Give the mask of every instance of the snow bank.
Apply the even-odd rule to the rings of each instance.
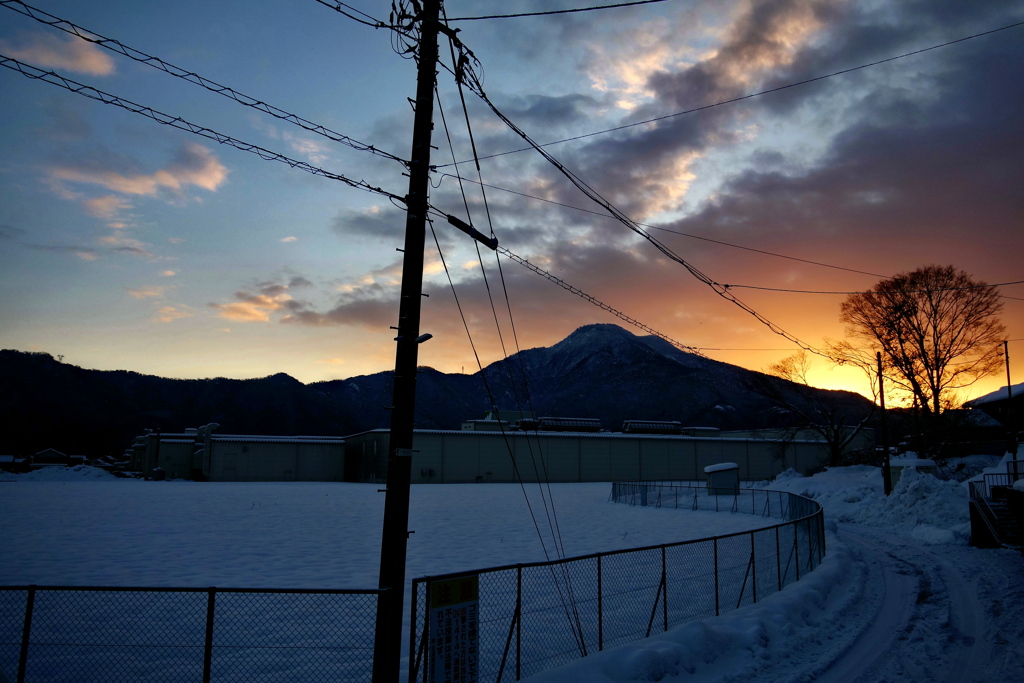
[[[807,642],[822,643],[821,626],[824,620],[840,619],[860,598],[865,567],[833,533],[826,536],[828,552],[820,566],[797,582],[759,602],[721,616],[693,622],[623,647],[593,654],[585,659],[529,677],[530,683],[563,683],[568,682],[606,683],[665,680],[697,682],[757,680],[767,663],[794,656],[794,643]]]
[[[958,482],[941,480],[929,474],[920,473],[912,468],[906,468],[890,496],[886,498],[880,468],[871,466],[853,466],[828,469],[811,477],[803,477],[792,470],[782,473],[775,480],[761,484],[764,488],[789,491],[818,501],[823,507],[827,518],[842,522],[854,522],[896,529],[928,545],[944,544],[967,545],[970,535],[969,512],[966,489]]]
[[[969,510],[966,492],[960,483],[953,481],[943,481],[929,474],[920,473],[911,468],[906,468],[890,497],[883,498],[873,505],[865,506],[841,521],[851,521],[900,530],[906,529],[909,536],[927,544],[968,544],[970,536]]]
[[[114,475],[103,469],[85,465],[71,467],[57,466],[44,467],[24,474],[18,475],[14,478],[19,481],[48,482],[68,482],[95,479],[117,479]]]
[[[824,507],[826,517],[845,521],[852,515],[865,506],[874,504],[884,498],[882,477],[879,468],[864,465],[847,467],[832,468],[809,477],[804,477],[791,469],[778,475],[774,480],[760,484],[760,488],[787,491],[816,500]]]

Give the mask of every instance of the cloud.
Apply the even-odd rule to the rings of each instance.
[[[106,195],[82,201],[88,214],[95,217],[107,220],[111,220],[117,216],[119,212],[132,208],[131,203],[122,197],[115,195]]]
[[[154,259],[155,255],[146,249],[146,245],[139,240],[116,233],[99,238],[99,242],[114,251]]]
[[[170,323],[185,318],[192,317],[195,315],[195,311],[187,305],[180,304],[176,306],[166,306],[159,309],[153,320],[155,322]]]
[[[305,303],[294,299],[288,292],[291,288],[301,288],[311,286],[311,282],[300,276],[292,276],[287,283],[271,280],[258,283],[250,290],[239,290],[234,293],[235,301],[224,303],[210,302],[209,306],[219,311],[218,317],[241,322],[269,322],[272,314],[281,311],[299,310],[305,307]]]
[[[400,240],[404,237],[405,227],[405,218],[404,213],[395,208],[388,206],[374,206],[361,210],[353,210],[347,209],[340,212],[331,222],[331,230],[342,239],[349,239],[354,236],[367,236],[389,240]]]
[[[228,171],[208,149],[195,143],[189,143],[181,148],[167,167],[149,174],[141,173],[124,173],[108,168],[103,168],[101,160],[93,160],[91,164],[69,165],[59,165],[50,169],[51,178],[60,181],[98,185],[112,191],[129,195],[152,196],[163,190],[179,194],[190,185],[213,192],[226,180]]]
[[[321,165],[329,159],[328,150],[328,146],[315,140],[299,137],[289,132],[286,132],[282,135],[292,151],[301,156],[306,158],[309,162],[315,165]]]
[[[9,56],[41,68],[57,68],[94,76],[104,76],[113,74],[115,69],[113,59],[98,47],[76,36],[66,35],[62,36],[38,33],[23,36],[18,45],[5,40],[0,40],[0,49]]]
[[[84,261],[97,261],[100,255],[97,249],[90,247],[75,245],[66,245],[40,244],[25,242],[20,243],[25,247],[35,251],[48,252],[61,254],[62,253],[71,254]]]
[[[295,242],[299,239],[298,238],[294,236],[287,236],[289,237],[281,238],[279,241],[282,243],[291,243]]]
[[[162,277],[173,277],[177,275],[176,271],[172,270],[165,270],[160,273],[161,278]]]
[[[562,127],[588,120],[587,116],[602,106],[601,102],[593,96],[577,93],[558,96],[535,94],[518,97],[502,103],[501,109],[513,120],[530,127],[537,126],[549,130],[555,127]]]
[[[20,228],[16,228],[12,226],[0,224],[0,239],[5,239],[14,240],[19,239],[25,235],[26,231]]]
[[[162,286],[154,286],[156,287],[151,287],[135,289],[126,289],[127,293],[132,297],[136,299],[155,298],[163,297],[169,288]]]
[[[721,21],[721,13],[729,8],[729,3],[703,3],[693,7],[688,7],[666,17],[659,16],[647,21],[630,23],[613,32],[602,34],[601,39],[586,41],[585,56],[580,61],[580,69],[589,78],[593,89],[610,95],[615,106],[630,111],[654,95],[647,83],[652,74],[665,70],[676,69],[692,63],[701,57],[701,46],[709,42],[707,36],[715,32],[715,25]]]

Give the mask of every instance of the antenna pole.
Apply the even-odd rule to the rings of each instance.
[[[372,683],[397,683],[399,679],[405,582],[412,449],[426,219],[428,206],[429,170],[434,88],[438,55],[438,35],[440,0],[423,0],[419,21],[418,73],[409,185],[401,297],[397,329],[392,414],[388,452],[387,482],[378,587],[385,590],[378,598]]]

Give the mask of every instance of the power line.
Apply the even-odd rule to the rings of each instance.
[[[817,352],[811,346],[792,335],[756,311],[730,292],[728,288],[724,287],[702,272],[644,230],[572,172],[538,146],[537,150],[579,189],[604,208],[624,225],[648,241],[665,256],[681,265],[697,279],[711,288],[715,293],[746,311],[775,332],[804,348]],[[482,96],[484,100],[496,115],[527,141],[531,141],[529,137],[498,110],[482,91],[477,94]]]
[[[636,224],[644,228],[653,229],[733,248],[818,266],[886,279],[892,279],[892,276],[878,274],[781,254],[739,245],[653,225],[637,222]],[[606,218],[614,218],[608,214],[528,194],[444,172],[441,177],[449,177],[485,186],[497,190]],[[724,284],[723,286],[735,289],[742,288],[788,293],[832,295],[845,295],[871,293],[867,291],[828,291],[798,290],[737,284]],[[1024,281],[1015,281],[961,288],[943,289],[929,291],[954,291],[958,289],[972,289],[1022,284]],[[1000,294],[1001,299],[1024,300],[1017,297]],[[906,291],[902,293],[923,293],[923,291]]]
[[[801,351],[797,348],[726,348],[702,347],[702,350],[707,351],[731,351],[754,352],[773,352],[796,351]]]
[[[377,29],[381,28],[394,29],[395,27],[385,23],[366,13],[338,0],[314,0],[314,1],[339,13],[361,24]],[[363,16],[367,19],[364,19],[354,16],[353,12]]]
[[[607,5],[568,9],[543,11],[538,12],[483,16],[450,18],[449,21],[467,21],[491,19],[517,18],[565,14],[626,7],[664,2],[668,0],[632,0],[634,1]]]
[[[638,222],[637,224],[645,228],[662,231],[711,243],[770,256],[806,263],[813,265],[886,279],[891,276],[882,275],[820,262],[752,248],[653,225]],[[540,197],[493,185],[485,185],[490,188],[531,199],[552,204],[605,218],[611,218],[608,214]],[[479,182],[468,178],[464,178],[444,172],[441,177],[450,177],[475,183]]]
[[[561,557],[565,557],[564,541],[560,530],[554,498],[550,486],[550,479],[547,465],[541,445],[538,440],[537,448],[547,490],[546,494],[541,482],[538,477],[538,488],[556,553]],[[480,250],[479,239],[475,244],[481,272],[494,318],[496,329],[501,346],[506,368],[517,407],[521,413],[523,406],[516,385],[516,379],[506,350],[505,343]],[[582,624],[580,620],[577,602],[573,594],[571,577],[563,566],[569,604],[567,607],[560,586],[558,593],[573,631],[582,656],[587,655]],[[494,239],[494,229],[481,171],[471,123],[461,81],[456,78],[461,105],[480,183],[481,191],[490,234]],[[495,256],[509,319],[509,323],[516,346],[522,377],[523,390],[532,413],[533,408],[529,390],[529,384],[519,345],[511,303],[500,259]],[[458,64],[455,54],[455,32],[444,31],[448,37],[453,66]],[[454,160],[455,155],[439,96],[438,102],[452,154]],[[533,446],[528,438],[527,443],[531,460],[536,472],[537,468]],[[464,190],[462,194],[468,216],[472,216]],[[498,406],[493,406],[496,411]],[[554,569],[552,575],[554,579]]]
[[[722,298],[732,303],[748,313],[771,330],[802,348],[818,355],[826,355],[790,333],[758,312],[740,299],[727,288],[718,283],[681,257],[645,230],[555,158],[499,110],[486,94],[478,77],[473,70],[473,64],[479,62],[459,41],[458,46],[463,53],[457,66],[457,78],[465,80],[470,88],[492,111],[505,124],[534,148],[575,186],[628,228],[648,241],[665,256],[681,265],[697,279],[705,284]],[[458,39],[448,36],[454,41]]]
[[[333,173],[312,165],[237,139],[187,121],[99,90],[64,77],[52,71],[45,71],[0,54],[0,65],[22,74],[28,78],[41,81],[64,88],[74,93],[106,104],[113,105],[144,116],[162,124],[170,126],[258,156],[264,160],[277,161],[312,174],[338,181],[355,188],[387,197],[393,201],[405,203],[405,198],[372,185],[365,181],[351,179],[341,174]]]
[[[773,292],[807,294],[830,295],[842,295],[873,294],[875,290],[861,291],[818,291],[785,289],[764,287],[749,285],[739,285],[723,284],[722,286],[728,288],[742,288]],[[982,284],[963,287],[943,288],[937,288],[925,290],[903,290],[889,293],[912,294],[919,294],[950,291],[959,291],[994,288],[994,287],[1024,284],[1024,280],[990,284]]]
[[[517,255],[506,248],[499,246],[496,251],[503,256],[518,263],[572,293],[628,323],[640,329],[664,340],[684,351],[705,357],[701,352],[703,349],[684,344],[652,328],[605,303],[534,264],[527,259]]]
[[[539,146],[546,147],[605,134],[681,116],[745,100],[842,75],[926,52],[1024,25],[1024,21],[1012,24],[917,50],[854,67],[764,90],[654,118],[541,144]],[[534,147],[525,147],[480,157],[481,160],[489,159],[530,150]],[[437,168],[444,168],[453,164],[437,165]]]
[[[407,161],[397,156],[308,120],[187,70],[176,66],[156,57],[63,19],[18,0],[0,0],[0,5],[44,24],[171,75],[230,99],[245,106],[250,107],[357,150],[368,152],[408,165]]]

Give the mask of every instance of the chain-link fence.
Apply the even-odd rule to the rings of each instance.
[[[469,656],[479,681],[488,683],[520,679],[598,651],[643,638],[681,624],[713,616],[750,604],[784,588],[818,565],[825,553],[823,509],[817,502],[788,492],[742,489],[730,490],[728,495],[710,495],[707,489],[666,482],[613,483],[612,500],[622,503],[753,514],[785,521],[756,530],[704,539],[589,555],[557,561],[514,565],[415,579],[412,585],[409,681],[436,681],[434,654],[445,635],[431,632],[431,618],[437,621],[438,601],[431,591],[468,578],[476,588]]]
[[[378,590],[222,589],[19,586],[0,588],[0,681],[39,682],[114,683],[120,681],[296,681],[370,681],[372,669],[374,628]]]

